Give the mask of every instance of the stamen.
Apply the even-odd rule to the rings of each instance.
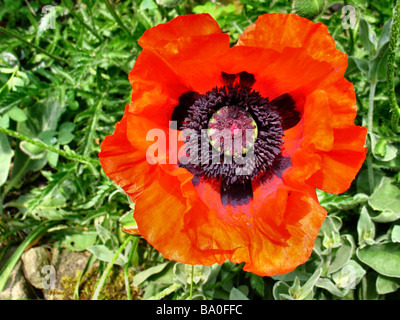
[[[258,130],[257,125],[250,113],[236,106],[225,106],[214,113],[209,122],[208,127],[208,135],[211,144],[218,152],[223,151],[225,155],[230,156],[234,155],[245,154],[253,146],[258,134]]]
[[[198,162],[189,164],[179,164],[194,174],[199,174],[204,178],[223,180],[228,184],[241,183],[252,180],[272,167],[276,157],[280,154],[283,134],[280,117],[274,107],[270,105],[268,98],[264,98],[257,92],[238,84],[233,87],[227,86],[216,88],[199,97],[187,111],[187,116],[184,120],[181,129],[197,133],[197,141],[187,141],[187,150],[188,156],[197,145]],[[224,140],[221,144],[218,134],[227,129],[231,134],[240,129],[242,130],[240,145],[229,144]],[[247,129],[251,131],[249,138],[245,136]],[[204,143],[204,134],[206,130],[208,140]]]

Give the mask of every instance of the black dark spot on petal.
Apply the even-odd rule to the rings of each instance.
[[[223,179],[221,182],[221,200],[223,205],[225,206],[229,204],[233,206],[239,206],[248,204],[253,198],[253,191],[251,181],[247,180],[243,182],[230,183],[226,183]]]
[[[300,121],[301,117],[300,112],[296,110],[296,103],[290,95],[286,93],[278,97],[271,101],[270,104],[274,106],[278,109],[276,109],[280,116],[282,121],[282,129],[285,130],[289,129],[293,127]]]
[[[237,74],[230,74],[223,72],[221,74],[222,80],[225,85],[229,85],[233,86],[237,84],[243,87],[251,87],[255,82],[255,76],[252,74],[244,71]]]
[[[237,76],[236,74],[230,74],[223,72],[221,74],[222,80],[225,85],[232,85],[234,83]]]
[[[177,129],[180,130],[184,121],[184,120],[187,116],[187,111],[189,107],[193,105],[196,100],[198,99],[199,95],[197,92],[192,91],[188,91],[188,92],[182,94],[179,98],[179,103],[175,108],[173,112],[171,117],[171,121],[176,121],[177,123]]]
[[[240,78],[239,83],[240,86],[244,86],[251,87],[255,82],[255,78],[253,74],[245,72],[242,72],[238,74],[239,78]]]
[[[275,161],[272,167],[272,170],[274,174],[280,178],[282,178],[283,171],[284,171],[291,166],[291,158],[289,157],[281,157]]]
[[[191,180],[194,187],[197,187],[199,184],[201,180],[201,176],[200,175],[196,175],[191,179],[193,180]]]

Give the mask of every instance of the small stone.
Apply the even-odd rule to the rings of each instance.
[[[24,276],[22,268],[22,263],[20,260],[15,266],[12,271],[3,290],[0,293],[0,300],[13,300],[30,299],[35,298],[34,292],[30,287]],[[4,263],[9,259],[17,247],[15,247],[7,250],[7,251],[2,260],[0,264],[0,268],[2,268]]]
[[[44,247],[33,247],[24,253],[21,257],[23,264],[23,270],[26,277],[29,282],[35,287],[39,289],[44,289],[43,280],[46,275],[43,268],[50,265],[49,255]]]
[[[55,269],[55,284],[54,289],[44,291],[46,301],[47,300],[61,300],[65,299],[65,289],[62,284],[62,279],[66,277],[74,279],[85,267],[90,255],[90,253],[86,251],[80,252],[75,251],[71,251],[67,249],[63,249],[53,248],[52,251],[51,261]]]

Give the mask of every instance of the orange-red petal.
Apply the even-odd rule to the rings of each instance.
[[[167,23],[154,27],[146,31],[138,43],[146,50],[150,50],[160,57],[171,70],[179,77],[181,82],[186,86],[199,93],[204,93],[213,87],[221,85],[220,70],[217,65],[220,56],[226,52],[229,48],[230,42],[229,35],[222,33],[216,21],[208,14],[203,14],[199,15],[192,15],[180,16]]]
[[[347,67],[347,55],[339,51],[335,46],[335,41],[328,31],[327,26],[321,23],[314,23],[311,21],[294,14],[285,14],[273,13],[263,15],[258,18],[255,23],[246,28],[242,35],[239,38],[237,45],[242,46],[247,46],[269,48],[282,52],[287,47],[304,49],[312,58],[318,61],[325,62],[333,66],[337,72],[343,75]]]
[[[99,159],[103,169],[109,178],[113,180],[116,184],[121,186],[128,195],[133,199],[150,184],[153,179],[158,179],[159,175],[157,168],[148,164],[143,157],[143,152],[139,151],[132,146],[128,139],[128,124],[127,120],[128,114],[128,105],[126,111],[120,122],[116,123],[113,135],[110,135],[105,138],[101,145],[101,151],[99,154]]]

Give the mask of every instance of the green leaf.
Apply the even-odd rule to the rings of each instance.
[[[85,250],[96,243],[97,235],[97,233],[92,231],[88,231],[86,232],[84,231],[78,234],[66,235],[62,242],[61,241],[61,246],[66,248],[72,251],[83,251]]]
[[[249,300],[247,296],[241,291],[238,289],[234,287],[230,290],[229,300]]]
[[[114,258],[115,252],[111,250],[107,247],[104,245],[93,245],[87,248],[87,250],[94,254],[94,256],[98,259],[102,261],[109,262]],[[124,266],[126,262],[126,258],[121,254],[114,263],[117,264],[121,266]]]
[[[375,217],[371,217],[373,221],[380,222],[391,222],[396,220],[400,218],[400,189],[392,184],[392,180],[388,177],[384,177],[379,185],[371,196],[369,200],[369,205],[375,210],[382,212],[383,213]]]
[[[343,267],[350,259],[353,253],[354,247],[354,241],[351,235],[344,235],[340,237],[341,245],[335,253],[334,256],[333,260],[329,266],[327,270],[327,274],[330,274],[335,272]]]
[[[118,245],[118,241],[116,236],[109,230],[103,227],[99,224],[96,224],[96,230],[99,237],[103,243],[103,244],[107,245],[111,245],[113,247]]]
[[[387,294],[395,291],[400,288],[400,278],[392,278],[379,275],[376,282],[376,289],[379,294]]]
[[[24,110],[16,106],[14,106],[9,110],[7,114],[13,120],[19,122],[25,121],[28,119]]]
[[[349,56],[348,59],[348,66],[346,70],[345,76],[348,76],[359,71],[360,71],[365,75],[367,76],[369,72],[369,62],[365,60],[361,59],[359,59],[353,56]]]
[[[389,161],[393,160],[397,156],[398,150],[396,147],[389,143],[388,143],[387,139],[382,138],[378,135],[374,133],[369,133],[369,134],[371,141],[372,149],[372,153],[377,160],[386,162]]]
[[[370,245],[373,244],[375,236],[375,225],[372,221],[369,215],[367,208],[363,206],[357,226],[358,238],[359,245],[360,244],[364,242],[365,242]]]
[[[264,278],[255,274],[251,273],[250,276],[250,284],[253,289],[261,296],[263,297],[264,295],[265,286],[264,283]]]
[[[376,244],[362,248],[358,248],[356,253],[360,261],[366,264],[379,273],[385,276],[394,277],[400,278],[400,243],[384,243],[382,244]]]
[[[157,5],[155,4],[153,0],[143,0],[140,5],[140,10],[149,10],[151,11],[157,9]]]
[[[0,186],[4,184],[7,180],[8,176],[13,153],[8,140],[8,136],[3,133],[0,133]]]
[[[192,271],[192,267],[193,266],[180,263],[178,263],[174,265],[173,271],[179,282],[185,285],[189,284],[191,283]],[[194,284],[201,284],[207,281],[208,278],[211,272],[211,268],[209,267],[199,265],[195,265],[194,268],[193,276],[193,280]]]
[[[391,237],[392,241],[395,242],[400,243],[400,225],[395,225],[392,230]]]
[[[331,249],[339,247],[341,244],[340,234],[339,231],[340,227],[339,222],[340,221],[338,217],[334,217],[328,216],[323,223],[321,227],[320,232],[323,236],[322,244],[327,249],[321,253],[323,254],[328,253]]]
[[[379,295],[376,290],[376,283],[378,274],[374,272],[370,273],[368,273],[361,279],[361,283],[360,290],[358,290],[358,296],[359,300],[377,300],[379,299]]]
[[[0,127],[7,128],[9,127],[9,119],[10,119],[8,115],[6,114],[2,116],[0,116]]]
[[[375,53],[376,48],[378,41],[376,35],[371,26],[364,18],[361,18],[360,21],[359,25],[359,29],[360,35],[359,35],[361,43],[366,50],[369,51],[371,58]]]
[[[318,268],[313,274],[306,282],[303,286],[300,286],[300,281],[296,276],[296,278],[292,286],[290,287],[288,293],[289,291],[290,296],[297,300],[300,300],[311,299],[313,294],[313,291],[315,284],[318,280],[322,272],[322,268]]]
[[[136,274],[133,282],[135,286],[139,286],[150,277],[157,274],[161,273],[171,262],[169,261],[167,262],[166,262],[144,270]]]
[[[378,46],[378,48],[380,48],[390,41],[390,35],[393,22],[393,20],[391,17],[389,20],[385,22],[384,26],[383,26],[381,35],[379,39]]]
[[[324,289],[328,291],[332,294],[339,297],[344,297],[344,295],[342,292],[330,279],[326,278],[319,278],[315,285],[316,287]]]
[[[58,142],[62,145],[67,144],[71,142],[75,136],[72,132],[73,132],[75,128],[75,124],[71,122],[65,122],[60,125],[58,135]]]
[[[30,143],[26,141],[21,141],[19,147],[20,145],[20,149],[32,159],[40,159],[44,157],[45,155],[46,150],[40,147]]]
[[[335,283],[338,288],[349,290],[354,289],[364,276],[366,272],[358,263],[353,260],[350,260],[338,271],[332,275],[332,279]]]
[[[290,296],[289,292],[289,288],[290,288],[288,284],[282,281],[279,281],[275,283],[273,287],[273,296],[275,300],[294,300],[293,297]]]
[[[386,43],[385,45],[378,49],[376,56],[372,59],[370,63],[370,67],[369,78],[372,83],[375,83],[379,81],[385,81],[386,79],[387,67],[387,63],[389,52],[389,43]]]

